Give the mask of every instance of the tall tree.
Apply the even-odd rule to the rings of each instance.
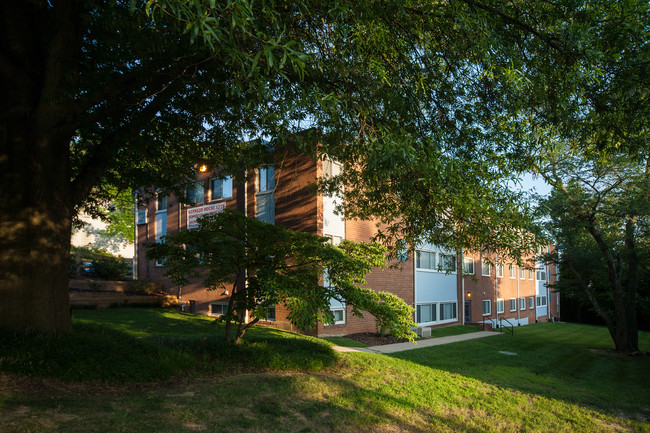
[[[279,145],[305,126],[316,126],[322,140],[319,151],[348,161],[373,151],[376,156],[366,168],[377,166],[385,149],[392,154],[402,147],[406,156],[415,145],[422,152],[468,161],[449,173],[463,178],[455,184],[465,198],[476,184],[493,185],[494,175],[486,181],[489,141],[474,121],[463,121],[472,128],[459,128],[456,117],[463,119],[479,106],[470,103],[480,89],[472,43],[475,33],[459,24],[457,9],[440,3],[391,1],[330,4],[313,0],[271,2],[159,1],[33,0],[1,3],[0,44],[0,224],[0,326],[29,327],[50,332],[70,330],[67,289],[67,263],[72,219],[78,210],[90,205],[106,184],[126,189],[147,184],[178,191],[194,174],[194,166],[199,160],[234,170],[255,166],[264,156],[264,147],[241,143],[251,135],[269,138]],[[303,150],[316,153],[313,141],[303,140]],[[454,184],[441,175],[433,185]],[[442,201],[434,210],[446,210],[450,201]],[[431,136],[445,138],[444,148]],[[476,83],[466,91],[460,83]],[[476,116],[487,116],[487,107]]]
[[[583,298],[590,302],[594,310],[607,326],[617,351],[630,353],[638,351],[637,299],[641,298],[640,283],[644,278],[646,266],[650,212],[650,177],[648,171],[648,159],[637,163],[628,156],[612,155],[607,161],[591,160],[558,152],[555,159],[546,166],[546,177],[553,186],[552,195],[542,202],[542,208],[547,211],[549,232],[564,248],[551,258],[559,264],[566,278],[560,278],[558,289],[565,292],[579,292]]]
[[[553,195],[545,204],[550,213],[558,242],[579,249],[589,243],[597,248],[607,280],[592,281],[592,289],[584,272],[591,267],[576,263],[577,251],[562,253],[568,267],[571,259],[577,283],[598,306],[599,313],[606,322],[618,351],[638,351],[635,299],[638,293],[638,265],[639,243],[645,230],[647,182],[650,116],[650,6],[644,1],[614,1],[580,2],[576,1],[511,3],[465,0],[466,4],[479,12],[473,16],[476,24],[482,23],[488,43],[495,47],[492,73],[502,77],[495,94],[507,98],[493,124],[519,146],[518,152],[530,169],[542,175],[553,188]],[[598,292],[607,294],[609,302],[599,298]]]
[[[575,107],[576,95],[589,94],[585,81],[598,92],[626,94],[635,91],[634,80],[648,80],[639,73],[647,48],[647,5],[640,1],[588,3],[512,3],[464,1],[440,2],[399,0],[331,3],[312,0],[286,0],[270,2],[195,0],[120,0],[108,3],[98,0],[31,0],[1,3],[0,60],[0,254],[0,326],[30,327],[52,332],[70,329],[66,275],[71,220],[106,184],[126,189],[149,184],[179,192],[199,160],[233,171],[254,166],[265,157],[263,146],[241,143],[248,137],[265,137],[280,146],[302,128],[313,127],[315,137],[300,141],[302,151],[328,155],[344,163],[349,217],[381,216],[387,228],[381,233],[394,238],[401,231],[412,246],[422,238],[447,247],[479,248],[518,252],[518,228],[528,222],[520,197],[507,191],[506,183],[531,166],[528,145],[546,125],[542,123],[534,132],[518,126],[522,119],[544,119],[553,124],[559,118],[591,119],[592,124],[604,123]],[[607,102],[596,101],[604,120],[615,120],[626,114],[629,101],[608,115]],[[599,66],[611,64],[611,80],[599,80]],[[629,123],[640,140],[644,120]],[[536,115],[538,107],[568,110]],[[643,94],[632,97],[642,109]],[[638,149],[637,139],[625,142]],[[615,29],[625,30],[617,40]],[[602,148],[616,147],[610,140]]]

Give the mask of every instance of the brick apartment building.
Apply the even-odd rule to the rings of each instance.
[[[218,179],[208,172],[198,174],[196,183],[186,191],[192,205],[181,204],[174,196],[158,196],[146,206],[140,206],[137,213],[136,266],[138,279],[162,282],[167,293],[178,297],[181,306],[194,313],[217,316],[225,312],[229,295],[227,291],[206,291],[199,281],[182,287],[173,286],[163,275],[165,269],[159,264],[146,260],[143,243],[156,241],[165,234],[193,228],[197,217],[205,213],[218,212],[226,208],[239,210],[252,217],[296,231],[308,232],[329,237],[335,245],[342,240],[367,241],[375,234],[376,227],[373,221],[348,220],[334,211],[342,197],[324,195],[316,191],[315,182],[319,178],[338,174],[339,166],[331,161],[321,161],[307,155],[286,151],[277,157],[275,165],[261,168],[250,174],[247,182],[237,183],[232,178]],[[555,279],[555,272],[540,262],[535,270],[499,263],[497,258],[468,253],[459,259],[455,252],[449,252],[431,245],[422,245],[415,253],[400,258],[397,268],[372,271],[367,277],[367,285],[375,290],[391,292],[416,309],[415,322],[422,328],[484,322],[497,326],[504,318],[506,326],[546,321],[559,315],[559,298],[547,290],[546,283]],[[314,333],[319,336],[336,335],[376,331],[374,318],[368,313],[363,319],[352,316],[345,305],[332,300],[331,308],[337,323],[328,327],[320,323]],[[282,329],[294,329],[286,319],[288,311],[281,305],[276,305],[268,321]],[[462,279],[458,270],[460,262],[468,275]]]

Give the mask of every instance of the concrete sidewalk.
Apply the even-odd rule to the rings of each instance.
[[[334,350],[341,352],[357,352],[380,353],[386,354],[391,353],[409,350],[446,344],[488,337],[492,336],[503,335],[502,333],[483,331],[477,332],[450,336],[418,340],[416,344],[408,342],[361,348],[357,347],[350,347],[334,346]]]

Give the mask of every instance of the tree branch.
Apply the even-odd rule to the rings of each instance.
[[[574,54],[569,50],[558,42],[558,39],[542,33],[526,23],[500,10],[473,0],[460,0],[468,5],[472,6],[503,18],[507,22],[513,24],[538,38],[550,47],[560,53],[568,63],[572,63],[575,61]]]

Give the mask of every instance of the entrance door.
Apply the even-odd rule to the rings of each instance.
[[[471,320],[471,305],[470,307],[471,301],[465,301],[464,310],[465,323],[466,322],[470,322]]]

